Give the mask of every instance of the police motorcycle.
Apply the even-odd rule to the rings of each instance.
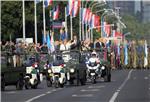
[[[24,80],[25,78],[25,88],[27,89],[31,88],[36,89],[38,85],[39,84],[40,84],[43,79],[41,78],[43,78],[41,72],[40,74],[39,66],[38,62],[37,62],[35,57],[30,57],[27,63],[26,64],[26,74]]]
[[[44,65],[45,75],[46,77],[47,87],[52,87],[52,83],[53,79],[52,80],[53,73],[52,72],[51,65],[48,60]]]
[[[53,84],[55,88],[62,87],[60,88],[64,87],[64,85],[66,81],[65,70],[65,66],[66,66],[63,60],[61,55],[56,55],[56,58],[55,58],[53,63],[51,65],[51,70],[49,68],[48,72],[50,73],[51,71],[52,76],[52,84]]]
[[[87,75],[89,79],[90,79],[93,84],[96,83],[96,79],[97,79],[99,72],[98,74],[99,71],[100,63],[97,57],[96,56],[96,52],[92,52],[92,55],[91,53],[92,57],[86,62],[87,70]]]

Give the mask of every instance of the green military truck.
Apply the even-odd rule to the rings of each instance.
[[[24,78],[26,71],[25,65],[24,67],[22,62],[22,64],[19,62],[20,65],[17,65],[15,68],[14,66],[13,62],[14,63],[13,59],[14,55],[8,54],[10,53],[2,52],[1,55],[1,90],[4,91],[6,86],[13,85],[15,85],[17,90],[22,90],[24,85]],[[20,55],[20,56],[17,57],[23,58],[24,57]]]

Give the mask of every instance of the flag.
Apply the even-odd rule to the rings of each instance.
[[[110,24],[107,24],[107,21],[105,25],[104,24],[105,28],[105,32],[108,38],[110,35],[111,28]]]
[[[72,15],[73,6],[74,4],[74,0],[68,0],[69,10],[69,15]]]
[[[84,23],[87,24],[88,24],[88,20],[90,11],[91,10],[86,8],[85,16],[84,19],[85,17]]]
[[[54,7],[53,14],[53,20],[54,20],[58,19],[59,13],[59,6],[58,5]]]
[[[98,30],[99,32],[100,30],[100,17],[96,15],[95,16],[94,25]]]
[[[69,13],[69,6],[67,4],[66,11],[66,16],[67,16],[71,15]]]
[[[144,59],[144,66],[145,68],[148,64],[148,52],[147,45],[147,41],[145,39],[144,50],[145,54]]]
[[[124,48],[124,54],[125,58],[124,63],[126,66],[128,63],[128,52],[127,43],[125,43]]]
[[[91,23],[90,27],[93,28],[95,27],[95,14],[92,14],[92,19],[90,25]]]
[[[88,12],[86,10],[88,9],[84,8],[82,10],[82,23],[85,23],[86,12]]]
[[[49,7],[47,6],[52,5],[52,0],[46,0],[44,1],[45,7]]]
[[[73,17],[76,17],[77,14],[80,6],[80,0],[75,0],[73,5],[72,14]]]
[[[55,51],[55,47],[54,43],[56,42],[54,42],[53,31],[51,34],[51,49],[50,47],[51,52],[54,52]]]
[[[46,38],[47,44],[49,51],[51,49],[51,45],[50,36],[49,34],[46,34]]]
[[[88,25],[90,25],[92,18],[92,12],[90,11],[88,19]]]

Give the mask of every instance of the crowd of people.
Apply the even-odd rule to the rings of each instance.
[[[99,38],[95,39],[95,41],[92,41],[89,39],[83,41],[79,41],[76,36],[77,35],[73,36],[73,40],[62,39],[58,41],[54,41],[54,47],[55,51],[74,50],[79,50],[84,51],[95,50],[100,51],[104,53],[103,59],[106,60],[108,60],[111,64],[111,66],[113,69],[118,68],[142,68],[146,67],[146,68],[150,67],[150,48],[147,44],[145,47],[145,40],[135,41],[134,40],[130,41],[125,41],[117,43],[116,43],[113,41],[109,41],[105,39]],[[21,62],[20,59],[21,61],[20,55],[23,54],[28,54],[43,53],[47,53],[51,54],[52,53],[48,47],[46,43],[42,44],[38,43],[36,44],[32,43],[28,44],[27,43],[25,44],[21,42],[15,43],[11,41],[6,41],[5,43],[0,42],[2,52],[7,52],[7,55],[13,56],[13,63],[17,63],[13,65],[15,66],[13,67],[20,66],[20,62],[18,66],[17,61]]]

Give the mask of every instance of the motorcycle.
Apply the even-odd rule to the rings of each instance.
[[[52,80],[53,75],[52,70],[50,64],[46,64],[45,63],[44,68],[46,71],[46,75],[45,73],[46,77],[47,87],[51,87],[52,85],[53,78]]]
[[[65,68],[64,70],[65,64],[57,64],[59,65],[55,64],[57,65],[53,64],[51,67],[52,75],[53,73],[52,77],[53,83],[55,87],[55,88],[62,87],[60,88],[64,87],[64,84],[66,80],[65,75]],[[49,71],[50,71],[50,70],[49,69]]]
[[[26,69],[26,74],[24,80],[25,78],[25,88],[28,89],[31,87],[31,88],[36,89],[38,85],[42,80],[42,73],[41,75],[38,67],[38,63],[36,62],[31,65],[33,66],[27,66]]]
[[[100,67],[99,63],[93,62],[91,62],[88,64],[87,65],[88,76],[93,84],[96,83],[97,75],[98,77],[99,65]]]

